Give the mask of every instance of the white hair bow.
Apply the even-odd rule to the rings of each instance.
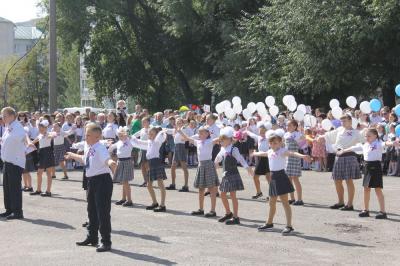
[[[40,122],[40,126],[41,125],[45,127],[48,127],[49,125],[49,121],[47,120],[43,120]]]

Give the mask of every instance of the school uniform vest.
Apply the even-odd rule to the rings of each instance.
[[[233,145],[230,152],[231,153],[225,154],[223,162],[223,167],[224,175],[227,176],[239,174],[239,172],[237,166],[237,161],[233,155],[232,156],[233,147],[234,149]]]

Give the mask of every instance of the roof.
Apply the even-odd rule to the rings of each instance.
[[[0,24],[1,22],[5,23],[9,23],[14,24],[13,22],[2,17],[0,17]]]
[[[16,26],[15,33],[15,39],[23,39],[34,40],[39,38],[42,34],[42,32],[35,27],[25,26]]]

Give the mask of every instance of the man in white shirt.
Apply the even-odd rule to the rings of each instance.
[[[7,107],[2,109],[1,113],[6,127],[1,139],[2,149],[1,158],[4,163],[3,180],[4,204],[6,211],[0,215],[0,217],[4,217],[9,220],[16,219],[23,219],[21,182],[23,169],[25,168],[25,151],[26,147],[25,143],[26,137],[26,133],[21,123],[16,120],[17,114],[15,110],[11,107]]]

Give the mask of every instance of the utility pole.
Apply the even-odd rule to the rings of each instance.
[[[50,114],[57,110],[57,56],[56,33],[56,0],[50,0],[50,6],[49,37],[49,76],[49,108]]]

